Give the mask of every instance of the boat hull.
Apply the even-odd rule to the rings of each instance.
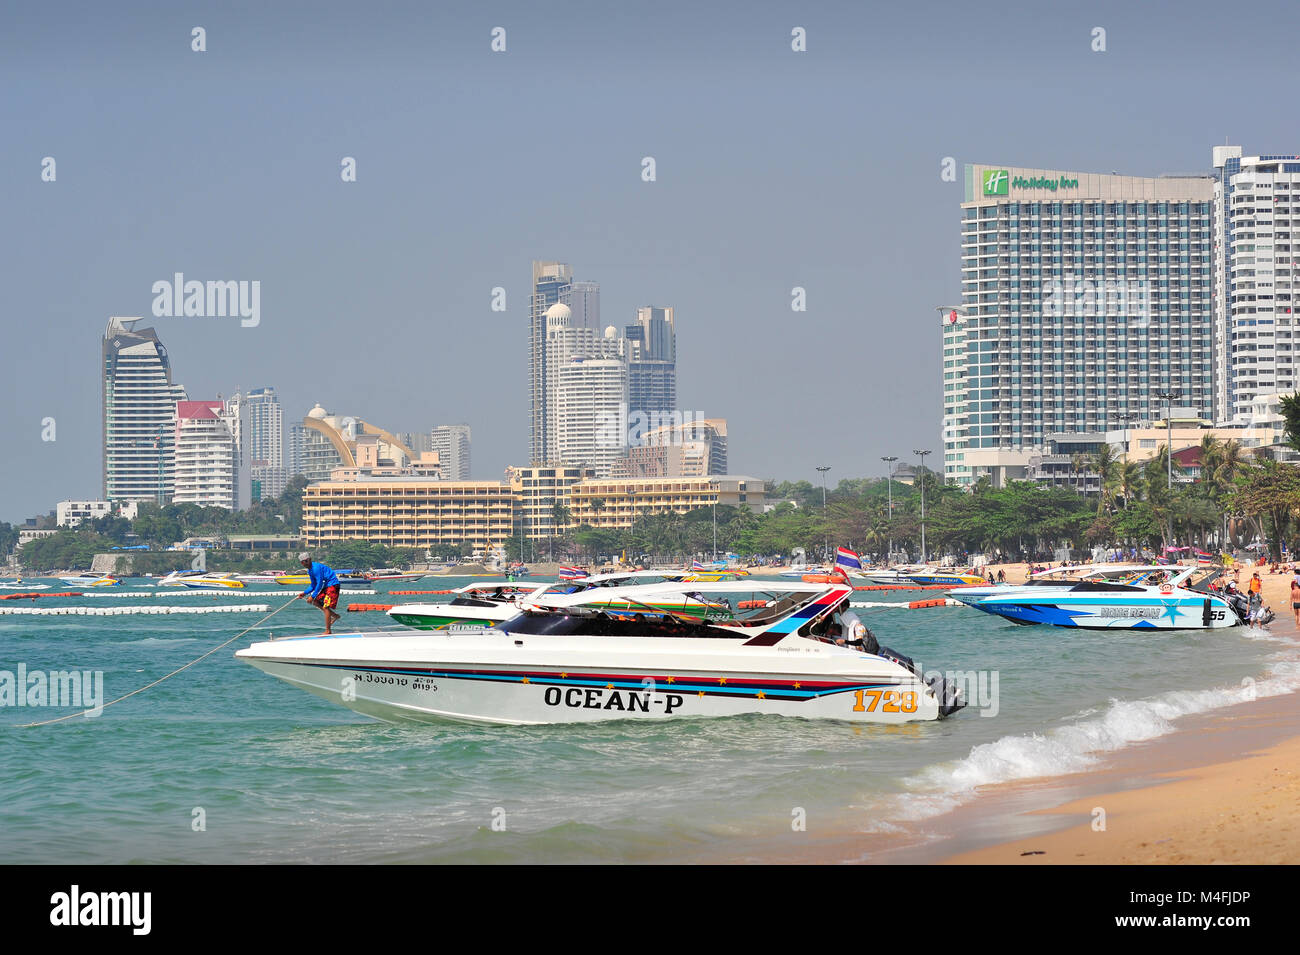
[[[751,670],[716,666],[718,653],[676,653],[654,638],[628,638],[617,656],[570,644],[568,638],[546,638],[543,651],[527,651],[498,630],[476,636],[367,637],[359,634],[285,640],[254,645],[235,654],[270,675],[360,713],[392,722],[432,722],[450,720],[505,724],[583,723],[621,719],[697,718],[763,714],[892,724],[940,718],[939,696],[912,671],[889,660],[795,638],[800,646],[753,648]],[[561,668],[553,662],[559,656],[567,661]],[[627,646],[634,639],[644,646]]]
[[[1126,629],[1143,630],[1174,630],[1217,629],[1239,625],[1237,614],[1220,598],[1184,592],[1174,594],[1126,599],[1121,603],[1112,595],[1099,594],[1073,597],[1062,595],[987,597],[969,602],[970,607],[1023,624],[1043,624],[1061,627],[1102,630]],[[961,599],[962,595],[954,592],[953,597]]]

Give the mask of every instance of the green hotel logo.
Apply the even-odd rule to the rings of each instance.
[[[1005,169],[998,170],[986,170],[983,174],[983,196],[1004,196],[1008,194],[1009,178],[1009,171]]]

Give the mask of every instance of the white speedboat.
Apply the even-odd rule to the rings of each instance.
[[[614,592],[612,588],[670,582],[693,583],[701,579],[695,571],[632,571],[599,575],[538,585],[521,584],[510,581],[478,582],[453,590],[450,602],[399,604],[387,611],[395,621],[416,629],[439,630],[454,627],[488,627],[505,622],[518,614],[523,607],[536,604],[547,597],[581,593],[586,594],[584,605],[593,608],[641,613],[643,608]],[[657,595],[649,609],[715,616],[732,616],[731,607],[725,603],[707,602],[685,594],[683,587],[669,596]]]
[[[522,585],[508,581],[474,583],[452,591],[452,600],[439,603],[413,603],[396,605],[388,611],[390,617],[403,625],[421,630],[443,630],[454,627],[490,627],[519,615],[519,600],[535,593],[540,595],[549,585]]]
[[[409,573],[393,569],[380,569],[363,574],[362,577],[368,582],[411,582],[422,579],[426,575],[422,572]]]
[[[100,574],[88,573],[80,575],[61,577],[61,581],[69,586],[88,587],[120,586],[122,581],[111,576]]]
[[[260,572],[262,573],[242,574],[237,575],[239,580],[243,581],[246,586],[253,585],[272,585],[277,584],[282,577],[285,576],[283,572]]]
[[[912,585],[910,577],[916,574],[933,571],[934,568],[921,564],[914,565],[900,565],[886,569],[865,569],[863,574],[871,583],[879,585]]]
[[[191,589],[220,590],[235,589],[241,589],[245,587],[245,582],[237,575],[233,573],[216,572],[212,573],[203,573],[196,576],[185,577],[180,581],[184,586]]]
[[[1214,629],[1235,626],[1245,621],[1235,601],[1211,587],[1223,574],[1222,568],[1157,565],[1091,565],[1044,572],[1023,585],[999,585],[952,590],[949,596],[977,609],[1022,624],[1040,624],[1087,629]]]
[[[828,642],[822,635],[853,591],[845,584],[763,583],[744,588],[761,604],[742,618],[709,622],[671,612],[628,614],[582,606],[587,594],[553,595],[498,627],[476,633],[392,631],[284,639],[254,644],[235,656],[295,686],[368,715],[397,722],[450,719],[509,724],[529,724],[761,714],[890,723],[938,719],[964,706],[958,689],[938,675],[926,678],[910,659],[881,647],[870,653]],[[616,588],[622,598],[644,605],[675,593],[676,583]],[[697,584],[710,597],[739,593],[734,582]]]

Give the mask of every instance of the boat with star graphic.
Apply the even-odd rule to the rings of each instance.
[[[1039,624],[1086,629],[1159,629],[1174,630],[1215,629],[1241,625],[1244,621],[1233,600],[1216,589],[1224,569],[1212,566],[1144,565],[1096,565],[1043,572],[1024,585],[964,588],[951,591],[949,596],[981,611],[1003,617],[1019,624]]]

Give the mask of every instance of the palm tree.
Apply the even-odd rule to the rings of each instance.
[[[1125,508],[1131,501],[1139,499],[1143,473],[1143,463],[1135,461],[1125,461],[1120,468],[1118,475],[1118,485],[1124,499]]]
[[[1086,474],[1087,464],[1087,456],[1081,453],[1076,453],[1071,458],[1071,470],[1076,476]],[[1080,490],[1081,481],[1076,477],[1076,492]],[[1082,493],[1086,499],[1086,487],[1082,487]]]
[[[1102,444],[1091,460],[1091,467],[1099,476],[1099,489],[1098,516],[1102,514],[1108,501],[1113,501],[1114,489],[1120,474],[1120,464],[1111,445]]]

